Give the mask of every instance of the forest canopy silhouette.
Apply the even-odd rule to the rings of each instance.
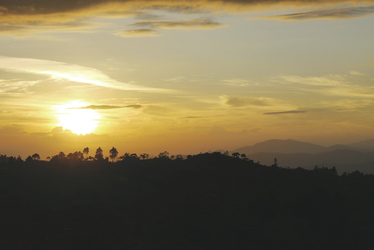
[[[276,165],[266,166],[258,164],[238,153],[203,153],[184,157],[180,155],[172,156],[166,151],[153,158],[146,154],[139,155],[127,153],[117,158],[118,151],[113,146],[108,157],[104,157],[102,148],[97,148],[94,157],[88,157],[89,148],[66,155],[62,152],[52,157],[47,161],[41,161],[37,153],[25,159],[4,156],[0,157],[1,236],[3,249],[200,249],[368,249],[373,246],[374,218],[372,214],[374,207],[374,176],[363,174],[357,171],[339,176],[334,168],[316,167],[312,170],[280,168]]]

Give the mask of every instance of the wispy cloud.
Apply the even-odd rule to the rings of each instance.
[[[160,33],[158,31],[151,29],[135,29],[131,30],[127,30],[115,33],[117,35],[123,37],[155,37],[160,36]]]
[[[292,76],[287,76],[283,75],[278,77],[275,81],[283,83],[290,84],[297,88],[301,91],[319,93],[324,95],[337,96],[349,97],[362,98],[367,98],[374,97],[374,87],[366,85],[361,85],[357,83],[357,77],[361,77],[365,75],[355,71],[351,71],[347,74],[337,75],[317,76],[309,77],[290,75]]]
[[[259,107],[267,106],[271,106],[274,102],[275,101],[271,98],[259,97],[241,97],[227,96],[223,96],[222,99],[224,99],[225,104],[233,107],[237,107],[254,106],[261,106]]]
[[[142,12],[138,13],[135,17],[136,19],[143,20],[158,20],[162,18],[164,16],[149,13],[145,12]]]
[[[262,113],[265,115],[273,115],[288,114],[299,114],[309,112],[307,111],[281,111],[279,112],[272,112]]]
[[[165,81],[172,82],[176,83],[181,82],[186,80],[185,77],[181,76],[176,76],[178,77],[168,78],[170,79],[165,79]]]
[[[336,75],[318,76],[308,77],[292,75],[283,75],[279,76],[280,79],[289,83],[300,84],[300,85],[321,86],[340,86],[344,84],[346,84],[346,77],[342,75]]]
[[[373,0],[316,0],[312,1],[304,0],[194,0],[181,0],[177,1],[161,0],[93,0],[87,1],[65,0],[51,0],[47,1],[39,0],[2,0],[0,8],[0,34],[29,35],[35,32],[52,32],[61,31],[68,32],[73,31],[86,32],[90,25],[83,21],[98,17],[134,17],[143,20],[157,20],[160,16],[144,13],[152,10],[187,14],[220,13],[238,13],[279,9],[295,9],[306,8],[313,11],[268,17],[285,20],[302,20],[328,18],[351,18],[365,16],[373,13]],[[201,18],[191,20],[153,22],[154,27],[166,29],[209,29],[223,27],[223,25],[208,19]],[[326,6],[331,9],[320,10]],[[96,23],[93,27],[97,27]]]
[[[122,90],[131,90],[157,92],[170,92],[171,90],[151,88],[120,82],[111,78],[102,72],[96,69],[77,65],[54,61],[44,60],[28,58],[0,57],[0,69],[15,72],[37,74],[42,75],[46,75],[57,81],[60,80],[67,80],[73,82],[84,83],[108,88],[112,88]]]
[[[295,0],[291,2],[288,0],[271,0],[267,1],[263,0],[186,0],[175,1],[155,0],[119,0],[115,1],[109,0],[93,0],[89,1],[61,0],[51,0],[47,1],[35,0],[3,0],[0,11],[7,15],[12,14],[25,15],[29,14],[40,15],[50,15],[56,13],[81,13],[79,12],[94,13],[100,12],[109,13],[114,11],[133,10],[140,9],[165,10],[183,12],[193,12],[204,9],[240,11],[247,10],[254,7],[263,8],[269,6],[309,6],[328,5],[359,4],[372,3],[372,0],[316,0],[312,1],[302,0]]]
[[[39,34],[41,33],[74,32],[86,33],[95,31],[93,30],[102,26],[102,24],[98,23],[86,22],[80,21],[62,22],[64,21],[54,23],[50,23],[46,21],[23,21],[23,19],[19,19],[21,20],[9,23],[4,23],[0,24],[0,34],[9,35],[20,37],[28,36],[35,33]]]
[[[136,104],[137,105],[127,105],[123,106],[111,105],[91,105],[82,107],[78,107],[72,108],[70,109],[86,109],[101,110],[118,109],[122,108],[126,108],[139,109],[143,107],[144,106],[140,105]]]
[[[130,26],[135,27],[139,27],[138,29],[134,29],[126,30],[119,32],[115,33],[116,35],[124,37],[151,37],[160,36],[161,34],[158,30],[165,29],[182,29],[186,30],[201,29],[212,29],[224,27],[225,25],[214,21],[208,18],[196,18],[198,19],[176,20],[152,20],[140,21],[130,25]]]
[[[223,85],[235,87],[243,87],[255,85],[259,85],[259,83],[257,82],[253,82],[248,80],[242,79],[226,79],[228,80],[224,80],[219,84],[222,85]]]
[[[29,87],[33,86],[39,82],[40,81],[29,81],[14,79],[10,80],[0,80],[0,95],[17,96],[26,94],[30,93]]]
[[[289,14],[270,16],[266,16],[262,18],[269,19],[275,19],[289,21],[300,21],[304,20],[325,19],[345,19],[356,18],[372,14],[374,13],[374,6],[356,7],[339,8],[331,9],[326,9],[303,12]]]
[[[188,119],[195,119],[204,118],[200,116],[185,116],[187,117],[183,117],[181,118]]]
[[[363,98],[357,99],[348,98],[350,99],[343,98],[345,99],[333,100],[327,100],[321,101],[318,103],[316,103],[317,108],[318,106],[324,109],[339,111],[350,111],[348,112],[355,111],[353,112],[361,111],[368,107],[372,106],[374,102],[374,100],[370,98],[366,99]]]
[[[358,76],[365,76],[366,74],[353,70],[349,71],[350,76],[351,75]]]
[[[198,19],[179,20],[173,21],[175,20],[169,21],[171,20],[151,21],[142,21],[132,24],[132,26],[145,27],[153,28],[170,29],[211,29],[218,28],[226,26],[222,24],[214,21],[209,18],[196,18]]]

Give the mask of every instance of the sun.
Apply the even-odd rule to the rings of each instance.
[[[64,129],[70,130],[74,133],[79,135],[83,135],[91,133],[95,130],[99,122],[100,116],[95,110],[84,108],[89,106],[89,104],[79,101],[72,101],[65,104],[56,107],[56,115],[59,121],[58,126],[60,126]]]

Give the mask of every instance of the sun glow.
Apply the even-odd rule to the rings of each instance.
[[[83,108],[89,106],[89,104],[79,101],[72,101],[68,103],[57,107],[56,108],[56,115],[59,120],[58,126],[60,126],[71,131],[76,134],[81,134],[83,135],[91,133],[95,130],[99,122],[100,116],[95,110],[87,109]]]

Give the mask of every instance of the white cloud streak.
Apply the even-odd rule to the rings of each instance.
[[[73,82],[84,83],[109,88],[124,90],[128,90],[156,92],[172,92],[172,90],[151,88],[120,82],[111,78],[99,70],[92,68],[77,65],[54,61],[28,58],[0,57],[0,69],[12,72],[27,73],[43,75],[46,75],[55,80],[67,80]]]
[[[291,84],[295,86],[299,86],[303,91],[309,92],[320,93],[324,95],[335,96],[340,96],[358,98],[370,98],[374,97],[374,87],[370,86],[362,85],[355,83],[355,78],[352,79],[352,77],[361,77],[364,75],[356,71],[352,72],[352,70],[349,74],[337,75],[317,76],[309,77],[297,76],[293,75],[287,76],[283,75],[278,77],[282,83]]]

